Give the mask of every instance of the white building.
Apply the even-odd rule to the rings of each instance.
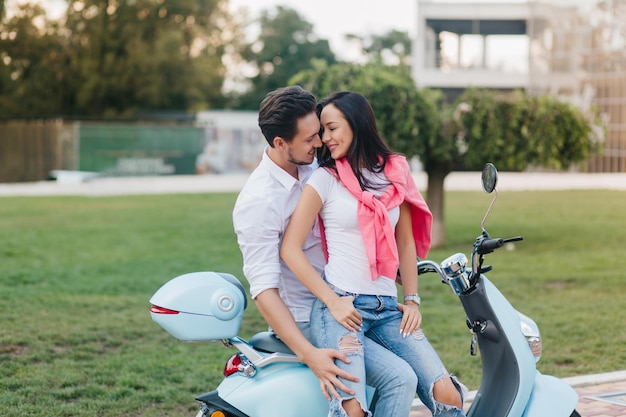
[[[417,34],[414,44],[412,74],[418,86],[441,89],[451,99],[470,86],[503,90],[522,89],[532,92],[566,96],[584,108],[592,105],[597,106],[608,121],[609,133],[602,154],[594,156],[587,167],[590,171],[613,172],[626,172],[626,0],[490,0],[475,1],[417,0]]]

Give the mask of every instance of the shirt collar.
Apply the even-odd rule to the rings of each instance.
[[[299,180],[295,178],[274,162],[271,159],[268,154],[269,146],[266,146],[264,150],[261,163],[276,180],[287,190],[292,189],[297,182],[307,180],[311,173],[317,166],[317,161],[315,160],[312,164],[306,165],[300,165],[297,167],[298,171]]]

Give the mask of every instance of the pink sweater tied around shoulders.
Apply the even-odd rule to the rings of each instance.
[[[408,163],[402,155],[390,155],[383,172],[391,184],[379,197],[369,191],[363,191],[347,160],[343,158],[336,160],[337,175],[331,171],[347,189],[358,201],[358,208],[357,213],[359,226],[369,261],[372,281],[380,276],[396,279],[399,264],[398,251],[394,231],[388,218],[388,210],[397,207],[405,201],[410,202],[411,209],[413,237],[415,241],[417,256],[422,259],[427,256],[431,243],[432,214],[412,178]],[[323,243],[326,247],[324,234],[322,234]]]

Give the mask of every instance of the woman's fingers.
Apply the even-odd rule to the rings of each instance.
[[[405,337],[416,330],[421,326],[422,318],[421,314],[416,306],[411,306],[403,305],[400,309],[403,313],[403,315],[400,327],[400,333]]]

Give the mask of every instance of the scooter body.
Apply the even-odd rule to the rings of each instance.
[[[202,405],[197,417],[211,416],[214,411],[221,411],[228,417],[262,417],[266,416],[321,417],[328,415],[328,402],[321,393],[318,378],[291,351],[286,345],[271,332],[260,332],[247,341],[237,336],[247,302],[244,288],[234,276],[225,273],[207,272],[196,272],[179,276],[167,282],[150,298],[152,319],[172,335],[182,341],[194,342],[222,340],[225,346],[237,348],[238,352],[229,359],[224,371],[225,377],[216,390],[200,395],[196,398]],[[367,394],[369,406],[374,395],[374,390],[368,387]]]
[[[219,408],[222,401],[233,406],[241,413],[234,414],[239,417],[248,416],[293,416],[320,417],[328,415],[328,403],[320,392],[318,379],[303,363],[285,362],[272,364],[262,369],[253,377],[248,377],[241,373],[236,373],[224,378],[215,391],[202,395],[197,398],[204,406],[207,412],[212,408]],[[211,415],[205,411],[204,415]]]
[[[216,389],[195,398],[201,403],[197,417],[322,417],[328,415],[328,403],[321,392],[318,378],[271,332],[260,332],[247,341],[237,336],[247,302],[244,286],[231,274],[212,272],[197,272],[178,276],[165,284],[150,298],[152,319],[174,337],[184,341],[222,341],[224,345],[239,350],[228,361],[224,369],[224,378]],[[578,396],[572,388],[557,378],[541,374],[535,366],[541,355],[541,338],[538,327],[531,319],[517,311],[485,275],[492,267],[483,265],[484,256],[506,244],[523,238],[491,239],[483,226],[495,197],[481,225],[482,233],[474,243],[470,266],[465,255],[459,253],[451,256],[439,264],[429,260],[417,261],[418,274],[437,273],[458,297],[466,313],[467,324],[472,334],[471,354],[476,355],[476,347],[480,350],[482,365],[481,385],[467,413],[467,417],[580,417],[575,408]],[[489,163],[483,171],[483,188],[488,192],[494,191],[497,173]],[[368,407],[375,407],[375,391],[368,387]]]
[[[497,170],[493,164],[487,163],[482,172],[483,190],[496,193],[481,223],[482,232],[474,241],[470,265],[464,254],[458,253],[449,257],[439,265],[431,261],[418,261],[418,272],[422,274],[433,272],[438,273],[443,282],[449,285],[458,297],[466,313],[466,322],[472,334],[471,354],[475,356],[477,344],[480,350],[482,363],[482,377],[481,384],[467,414],[468,417],[556,417],[579,416],[575,408],[579,397],[573,388],[557,378],[541,374],[536,367],[542,352],[542,341],[538,326],[533,320],[516,310],[490,280],[484,275],[493,268],[484,264],[485,256],[506,245],[524,239],[520,236],[506,239],[490,237],[484,226],[497,197]]]
[[[468,417],[479,416],[515,416],[530,417],[553,416],[570,416],[576,405],[578,397],[575,391],[568,385],[559,379],[541,374],[536,368],[536,359],[520,326],[521,318],[527,324],[530,319],[520,315],[494,285],[483,275],[473,291],[460,297],[470,325],[476,328],[475,333],[482,360],[484,378],[473,402],[467,413]]]

